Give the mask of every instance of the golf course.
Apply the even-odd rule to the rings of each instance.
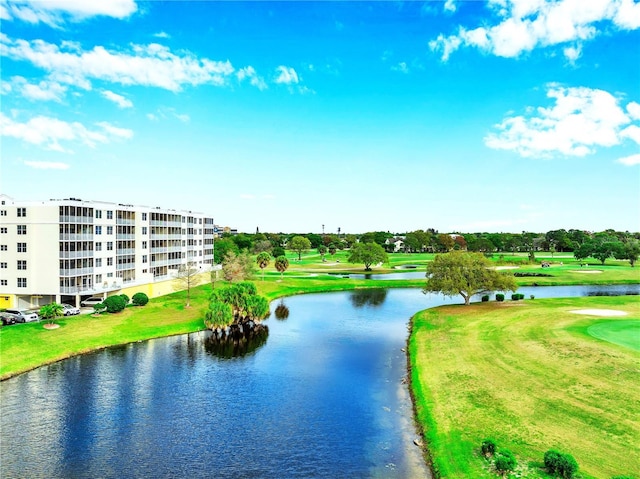
[[[637,296],[602,296],[512,301],[509,297],[503,302],[490,301],[465,305],[449,305],[417,312],[412,319],[408,348],[411,387],[417,421],[424,438],[425,455],[437,478],[484,478],[497,477],[492,461],[480,454],[483,439],[492,438],[499,448],[511,451],[519,463],[509,477],[551,478],[544,469],[543,454],[551,448],[572,455],[580,466],[576,477],[609,479],[617,475],[639,477],[640,437],[640,304]],[[225,281],[204,282],[190,291],[190,308],[185,307],[186,292],[182,291],[156,298],[143,307],[130,306],[118,314],[87,314],[55,320],[61,327],[50,332],[40,323],[23,324],[0,329],[0,377],[4,379],[39,366],[101,348],[205,329],[202,319],[212,288],[224,287]],[[425,279],[349,279],[348,274],[362,273],[362,266],[348,264],[342,251],[327,263],[312,253],[298,261],[290,255],[291,266],[283,275],[270,266],[254,280],[260,294],[271,300],[297,294],[365,288],[423,287]],[[519,285],[640,284],[638,270],[621,261],[608,260],[604,265],[589,265],[590,274],[571,258],[556,259],[544,276],[526,276],[542,269],[515,256],[496,263],[496,267],[525,273],[516,279]],[[392,273],[407,265],[421,272],[434,255],[415,255],[391,254],[389,263],[375,267],[375,273]]]

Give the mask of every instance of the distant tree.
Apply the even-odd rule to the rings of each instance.
[[[244,233],[239,233],[241,234],[233,235],[231,238],[237,246],[240,251],[245,250],[251,251],[253,244],[253,237]]]
[[[615,258],[621,260],[628,260],[631,266],[634,267],[637,261],[640,256],[640,241],[632,239],[625,243],[620,245],[613,253]]]
[[[40,308],[39,313],[40,317],[47,320],[51,323],[58,317],[62,316],[64,314],[64,310],[62,305],[55,302],[45,305]]]
[[[212,329],[227,326],[232,323],[234,319],[231,305],[218,301],[211,301],[208,309],[205,313],[205,317],[204,321],[207,328]]]
[[[601,243],[596,244],[591,256],[599,260],[604,266],[605,260],[613,256],[614,252],[618,250],[623,247],[623,244],[617,241],[606,241]]]
[[[576,260],[581,261],[591,256],[595,248],[595,246],[592,241],[586,241],[581,244],[574,249],[574,257]]]
[[[331,256],[333,256],[336,254],[337,250],[336,245],[335,243],[331,243],[328,247],[328,251]]]
[[[446,252],[452,250],[454,245],[454,240],[450,235],[446,234],[440,234],[437,236],[438,244],[438,250],[442,252]]]
[[[237,282],[252,279],[255,273],[255,265],[251,257],[246,250],[238,254],[229,251],[225,256],[222,265],[223,276],[226,281],[233,282]]]
[[[460,235],[457,235],[454,239],[454,248],[458,249],[463,250],[467,249],[467,243],[464,236]]]
[[[266,252],[270,253],[272,251],[273,247],[272,242],[266,239],[262,239],[264,240],[259,240],[254,242],[253,249],[254,254],[258,254],[262,252]]]
[[[376,243],[357,243],[351,248],[348,260],[351,263],[363,263],[365,267],[365,271],[370,271],[372,264],[382,263],[388,261],[388,257],[382,246]]]
[[[352,234],[346,234],[344,238],[344,240],[348,248],[352,247],[353,245],[357,243],[357,239],[356,235]]]
[[[514,470],[517,464],[516,459],[510,451],[506,449],[501,449],[495,456],[494,464],[497,472],[504,476],[508,473]]]
[[[304,237],[310,241],[310,248],[307,249],[316,248],[323,244],[323,239],[321,235],[313,233],[309,233],[305,235],[302,236]]]
[[[296,236],[291,239],[288,245],[289,249],[297,253],[298,255],[298,260],[301,260],[301,254],[309,251],[312,245],[309,239],[302,236]]]
[[[276,258],[280,256],[284,256],[286,253],[285,249],[281,246],[276,246],[272,249],[271,253],[274,258]]]
[[[317,249],[318,253],[322,256],[321,257],[323,263],[325,260],[325,255],[327,252],[327,247],[323,245],[320,245]]]
[[[221,264],[228,251],[232,251],[233,253],[238,254],[239,252],[239,248],[232,239],[228,238],[223,238],[214,240],[214,262],[217,264]]]
[[[256,262],[259,267],[262,271],[262,279],[264,282],[264,269],[267,267],[271,260],[271,255],[267,252],[262,252],[257,255]]]
[[[282,255],[278,257],[277,257],[275,261],[275,269],[281,273],[281,280],[283,276],[283,273],[287,270],[289,266],[289,262],[286,256]]]
[[[175,289],[180,291],[185,290],[186,292],[186,302],[185,307],[190,308],[190,289],[198,284],[198,275],[200,272],[194,261],[190,261],[185,264],[181,264],[175,274],[175,278],[176,284]]]
[[[429,292],[439,292],[446,296],[453,296],[460,294],[464,299],[466,305],[470,305],[470,299],[473,295],[495,291],[516,291],[517,287],[513,275],[490,269],[491,263],[482,254],[454,251],[449,253],[436,255],[435,260],[427,264],[427,283],[423,290],[425,294]]]

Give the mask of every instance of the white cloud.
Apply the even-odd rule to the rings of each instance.
[[[186,114],[175,114],[175,117],[179,120],[184,123],[188,123],[190,120],[190,116]]]
[[[444,4],[444,8],[445,12],[454,13],[457,9],[457,7],[455,3],[456,0],[446,0]]]
[[[54,118],[43,116],[37,116],[30,119],[25,123],[17,122],[0,112],[0,136],[11,137],[55,151],[70,152],[60,144],[64,142],[80,143],[93,148],[99,143],[108,143],[116,137],[121,138],[130,138],[134,132],[112,126],[107,123],[98,124],[102,131],[89,129],[79,122],[67,122]]]
[[[276,68],[277,75],[275,79],[275,83],[282,84],[287,84],[287,85],[299,83],[299,78],[294,68],[281,65]]]
[[[240,199],[248,200],[252,200],[255,199],[255,196],[251,194],[240,194]]]
[[[167,33],[163,31],[156,33],[153,36],[157,38],[160,38],[167,39],[172,37]]]
[[[87,89],[91,88],[90,79],[98,79],[126,85],[138,85],[158,87],[173,91],[180,91],[184,85],[212,84],[220,86],[225,85],[229,76],[235,71],[229,61],[214,61],[206,58],[201,59],[188,52],[183,52],[179,55],[173,53],[166,47],[158,44],[140,45],[133,45],[130,52],[110,51],[99,45],[88,51],[82,50],[73,45],[64,44],[59,46],[40,40],[28,41],[19,39],[15,41],[3,34],[0,38],[0,54],[16,60],[25,60],[37,67],[49,72],[52,79]]]
[[[640,165],[640,154],[637,154],[625,157],[624,157],[617,160],[617,162],[623,165],[628,166]]]
[[[604,22],[611,22],[616,28],[627,30],[640,29],[640,3],[635,3],[631,0],[559,0],[555,1],[539,0],[489,0],[489,6],[498,16],[493,25],[485,25],[471,30],[460,25],[456,34],[446,36],[441,34],[429,43],[430,48],[441,53],[443,62],[447,60],[454,51],[463,46],[477,48],[484,52],[503,57],[516,57],[535,48],[562,44],[571,42],[576,45],[593,38],[597,35]],[[571,61],[579,57],[580,47],[573,46],[565,49],[565,56]]]
[[[120,19],[127,18],[138,10],[135,0],[102,0],[98,1],[78,0],[14,0],[0,5],[0,17],[4,20],[16,19],[35,24],[41,22],[57,28],[66,20],[75,21],[81,21],[94,16],[107,16]]]
[[[67,88],[56,81],[43,80],[36,84],[30,84],[24,77],[18,76],[13,76],[10,82],[3,81],[1,88],[3,94],[13,92],[17,92],[26,98],[33,101],[55,101],[60,102],[66,92]]]
[[[184,123],[190,122],[190,115],[182,113],[177,113],[174,108],[166,107],[163,106],[157,109],[155,113],[149,113],[146,115],[149,120],[154,121],[158,121],[161,119],[175,118]]]
[[[66,163],[60,162],[35,161],[26,161],[25,159],[24,163],[25,165],[35,169],[47,169],[64,170],[68,169],[70,165]]]
[[[577,45],[566,47],[563,51],[565,57],[571,65],[575,64],[576,60],[580,58],[582,54],[582,48],[580,44]]]
[[[409,73],[409,69],[406,63],[407,62],[399,62],[398,64],[391,67],[392,70],[407,74]]]
[[[640,130],[636,125],[630,125],[633,119],[619,106],[619,100],[609,93],[602,90],[583,88],[565,88],[555,85],[550,85],[546,95],[556,103],[548,108],[540,107],[536,108],[528,107],[526,115],[510,116],[495,126],[496,132],[489,133],[484,140],[486,145],[491,148],[515,151],[524,157],[537,157],[548,158],[559,154],[569,156],[583,156],[593,153],[597,147],[609,147],[620,144],[626,137],[638,142]]]
[[[636,120],[640,120],[640,104],[636,102],[630,102],[626,107],[627,111],[632,119]]]
[[[262,77],[260,77],[252,66],[248,66],[240,69],[237,71],[236,76],[241,83],[245,78],[249,79],[251,85],[255,86],[260,90],[264,90],[268,88],[267,84]]]
[[[108,90],[104,90],[100,93],[104,98],[117,104],[119,108],[130,108],[134,105],[130,100],[121,95],[120,95]]]

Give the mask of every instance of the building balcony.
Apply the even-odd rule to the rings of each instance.
[[[116,234],[116,239],[119,240],[134,240],[135,238],[135,234]]]
[[[69,259],[88,258],[93,257],[95,251],[91,250],[84,251],[59,251],[59,259]]]
[[[64,241],[93,241],[94,239],[94,235],[92,234],[65,234],[61,233],[60,235],[59,233],[59,240]]]
[[[85,268],[64,269],[60,269],[60,276],[66,277],[81,276],[88,275],[92,275],[94,271],[94,267],[89,267]]]
[[[135,225],[135,221],[134,219],[130,219],[118,218],[116,220],[116,225],[122,225],[133,226]]]
[[[118,264],[116,265],[116,269],[117,271],[128,270],[135,270],[135,264],[133,263],[127,263],[125,264]]]
[[[89,224],[93,224],[94,220],[93,216],[76,216],[63,215],[59,216],[59,223],[74,223]]]
[[[119,255],[134,255],[135,253],[135,249],[131,248],[126,248],[128,249],[116,249],[116,254]]]

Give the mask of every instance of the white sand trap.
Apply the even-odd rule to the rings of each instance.
[[[598,274],[603,272],[600,270],[573,270],[571,272],[577,273],[594,274]]]
[[[568,312],[579,314],[588,315],[601,316],[624,316],[628,314],[628,313],[619,310],[599,309],[583,309],[581,310],[573,310]]]
[[[498,270],[506,270],[517,269],[520,267],[516,266],[498,266],[493,269]]]

